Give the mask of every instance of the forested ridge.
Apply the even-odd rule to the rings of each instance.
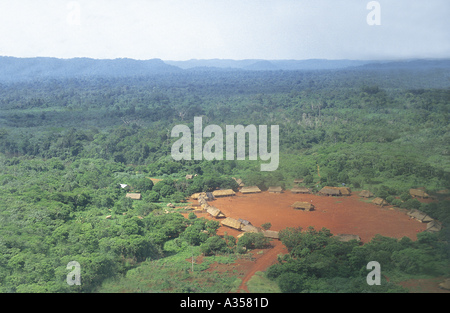
[[[438,191],[450,189],[449,111],[450,105],[450,76],[447,68],[421,66],[393,67],[377,65],[331,70],[285,71],[258,71],[198,69],[122,77],[102,76],[68,77],[21,81],[2,81],[0,85],[0,292],[89,292],[111,290],[111,282],[126,277],[138,285],[136,272],[151,273],[151,268],[173,260],[173,277],[181,280],[178,285],[169,279],[152,282],[147,291],[228,291],[234,282],[226,279],[221,286],[188,284],[190,263],[184,260],[192,254],[239,256],[248,248],[264,246],[268,243],[246,235],[237,241],[215,235],[219,224],[192,216],[186,218],[178,212],[164,214],[167,202],[183,205],[185,198],[195,192],[238,187],[233,177],[240,177],[248,185],[257,185],[264,190],[276,184],[289,188],[294,178],[302,178],[314,192],[327,185],[339,186],[343,183],[355,190],[368,189],[400,208],[419,208],[445,225],[437,234],[423,233],[417,242],[380,237],[363,246],[333,241],[325,230],[301,232],[288,228],[280,240],[290,238],[289,253],[267,272],[267,277],[277,282],[283,292],[309,291],[367,291],[358,279],[365,271],[364,261],[375,254],[383,255],[394,277],[413,275],[449,275],[449,201]],[[170,154],[173,141],[169,133],[175,125],[184,124],[192,128],[196,116],[203,116],[203,125],[280,125],[280,165],[275,172],[259,172],[259,161],[174,161]],[[81,286],[66,284],[67,262],[78,261],[83,269]],[[440,201],[426,204],[408,197],[408,189],[421,186]],[[129,190],[142,193],[142,200],[134,201],[124,196]],[[403,291],[397,285],[387,284],[375,291]],[[191,180],[184,179],[186,174],[198,174]],[[155,185],[149,178],[162,179]],[[321,244],[306,243],[317,239]],[[128,184],[128,191],[119,184]],[[335,270],[327,268],[333,262]]]

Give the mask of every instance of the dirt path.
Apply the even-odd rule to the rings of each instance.
[[[270,243],[272,243],[273,247],[269,249],[264,249],[262,255],[258,258],[256,260],[254,264],[242,279],[242,282],[237,292],[249,292],[247,287],[247,283],[251,278],[257,271],[265,271],[269,267],[277,262],[277,254],[283,254],[287,253],[287,251],[283,244],[278,240],[274,240]]]

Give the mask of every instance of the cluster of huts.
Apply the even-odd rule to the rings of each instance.
[[[235,192],[231,189],[224,190],[216,190],[212,192],[206,192],[193,194],[191,198],[198,201],[202,211],[206,212],[216,219],[220,219],[220,223],[224,226],[232,228],[244,232],[244,233],[238,236],[238,237],[242,236],[245,232],[261,233],[266,237],[270,238],[279,239],[278,232],[276,231],[264,230],[251,224],[248,220],[240,219],[242,218],[236,219],[230,217],[226,217],[224,213],[214,206],[213,206],[208,203],[218,197],[234,196]],[[258,192],[256,188],[249,188],[247,193]]]
[[[320,195],[333,196],[349,196],[351,195],[351,191],[350,188],[346,187],[336,187],[324,186],[319,192]]]
[[[425,213],[416,209],[408,210],[407,214],[409,217],[423,223],[427,223],[427,227],[426,231],[431,232],[436,232],[442,230],[442,223],[432,218]],[[430,196],[424,191],[423,187],[419,189],[410,189],[409,191],[411,196],[417,198],[427,198]],[[377,197],[372,200],[372,203],[383,206],[390,204],[385,200],[381,198]],[[364,190],[359,193],[359,196],[367,198],[374,197],[373,193],[367,190]]]
[[[259,232],[264,234],[264,236],[272,238],[278,238],[278,232],[266,230],[253,226],[250,222],[242,219],[235,219],[228,217],[216,207],[208,203],[218,197],[223,197],[234,196],[237,194],[231,189],[225,189],[223,190],[215,190],[212,192],[205,192],[193,194],[191,198],[199,201],[201,211],[206,212],[213,217],[221,220],[221,224],[225,226],[245,232]],[[441,231],[442,223],[432,218],[419,210],[410,210],[407,215],[416,220],[423,223],[427,223],[427,227],[426,231],[433,232]],[[335,187],[325,186],[319,192],[320,195],[329,196],[351,196],[351,189],[347,187]],[[241,179],[234,178],[240,188],[240,193],[245,194],[260,193],[261,189],[257,186],[245,186]],[[304,179],[295,179],[294,186],[290,189],[291,193],[298,194],[308,194],[312,193],[311,189],[300,185]],[[315,208],[313,204],[308,202],[297,201],[291,205],[294,209],[307,211],[311,211]],[[410,195],[415,198],[428,198],[429,196],[423,187],[409,190]],[[359,241],[359,237],[356,235],[342,234],[337,236],[344,241],[355,239]],[[387,201],[379,197],[375,197],[371,202],[380,206],[385,206],[389,204]],[[272,186],[268,188],[268,193],[283,193],[283,188],[280,186]],[[367,198],[373,198],[374,194],[367,190],[362,190],[359,194],[360,197]],[[127,193],[126,197],[135,200],[141,200],[141,193]],[[186,175],[186,179],[192,179],[194,175]],[[128,186],[121,184],[122,189]]]
[[[425,231],[430,232],[437,232],[441,230],[442,228],[442,223],[430,217],[430,216],[423,212],[419,210],[415,209],[408,211],[407,215],[416,220],[422,223],[427,223],[427,227]]]

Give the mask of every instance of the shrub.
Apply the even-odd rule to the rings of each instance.
[[[215,253],[227,253],[231,252],[225,240],[222,238],[218,236],[213,236],[208,238],[205,242],[200,245],[201,252],[206,256],[211,255]]]
[[[406,201],[413,198],[411,196],[409,193],[402,193],[400,197],[401,200],[405,202]]]
[[[148,192],[145,197],[145,199],[149,201],[150,202],[156,202],[158,201],[160,196],[158,192],[151,190],[153,191]]]
[[[401,205],[402,208],[411,209],[419,209],[421,207],[421,203],[416,199],[410,199],[406,201]]]
[[[241,237],[240,237],[237,244],[240,248],[244,247],[247,249],[256,249],[265,248],[269,243],[269,239],[265,237],[262,233],[246,233]]]
[[[386,196],[386,201],[389,203],[393,204],[393,202],[395,199],[395,197],[391,195],[387,197]]]
[[[295,273],[283,273],[278,277],[277,281],[281,291],[284,293],[296,293],[301,292],[304,288],[304,283],[305,279],[304,275],[302,275]]]

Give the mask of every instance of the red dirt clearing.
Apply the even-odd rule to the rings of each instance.
[[[417,240],[417,233],[426,230],[426,224],[412,219],[406,214],[406,210],[390,208],[390,206],[380,207],[356,195],[337,197],[332,197],[309,194],[293,194],[288,191],[281,194],[275,194],[264,192],[253,194],[246,194],[236,193],[236,196],[219,198],[210,203],[218,208],[228,217],[249,220],[253,225],[258,227],[267,222],[271,223],[271,230],[279,231],[288,227],[301,227],[305,229],[312,225],[317,231],[324,227],[330,230],[334,234],[351,234],[358,235],[363,243],[368,243],[376,234],[396,238],[408,237],[413,240]],[[286,254],[287,250],[279,240],[272,240],[272,249],[264,249],[264,254],[256,256],[255,263],[246,266],[247,270],[239,289],[248,292],[246,284],[251,277],[258,271],[264,271],[270,266],[277,262],[277,254]],[[296,201],[312,202],[315,207],[313,211],[294,210],[291,206]],[[236,236],[242,232],[222,226],[217,231],[218,235],[226,234]],[[204,216],[209,219],[213,219],[206,213],[196,213],[200,217]]]
[[[269,221],[272,225],[271,230],[279,231],[287,227],[301,227],[305,229],[312,225],[317,231],[324,227],[330,230],[334,234],[352,234],[359,235],[362,242],[368,242],[377,234],[390,237],[399,238],[406,236],[413,240],[417,240],[417,233],[426,230],[426,224],[409,218],[404,210],[389,207],[380,207],[364,200],[356,195],[337,197],[332,197],[309,194],[293,194],[288,191],[282,194],[275,194],[264,192],[253,194],[245,194],[238,193],[233,197],[219,198],[213,201],[213,205],[220,209],[227,217],[240,218],[250,221],[255,226],[259,226]],[[312,211],[294,210],[291,206],[296,201],[311,202],[316,208]],[[224,228],[229,234],[234,235],[234,231],[228,228]]]

